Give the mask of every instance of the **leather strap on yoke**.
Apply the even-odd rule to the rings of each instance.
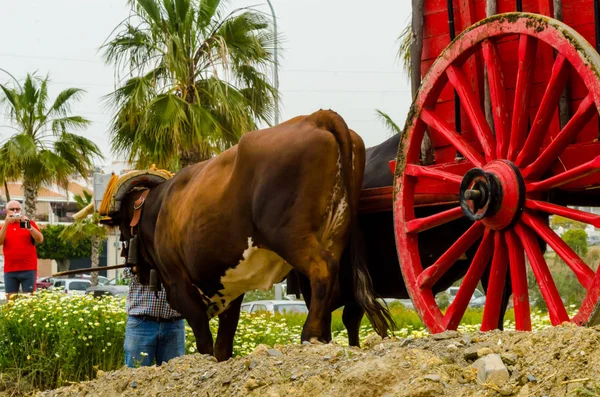
[[[130,224],[132,234],[134,234],[133,232],[133,228],[138,225],[141,216],[142,208],[145,202],[147,196],[150,191],[150,189],[148,189],[143,191],[139,198],[135,201],[134,206],[134,213],[131,221]]]

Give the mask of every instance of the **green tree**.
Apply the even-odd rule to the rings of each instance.
[[[585,229],[587,225],[581,222],[572,220],[558,215],[553,215],[551,218],[551,226],[554,228],[562,227],[565,229]]]
[[[91,248],[91,267],[96,269],[99,265],[99,258],[101,251],[101,243],[106,237],[106,229],[99,223],[100,217],[98,212],[94,211],[83,211],[85,209],[93,208],[93,199],[91,194],[84,190],[82,195],[76,195],[75,199],[81,211],[74,216],[75,222],[68,226],[61,232],[60,236],[68,241],[75,243],[83,241],[89,241]],[[92,271],[90,281],[92,286],[98,285],[98,271]],[[92,213],[86,217],[88,212]],[[80,214],[81,218],[76,215]]]
[[[565,231],[561,237],[567,244],[571,248],[581,257],[585,256],[588,250],[587,239],[587,233],[582,229],[571,229],[566,231]]]
[[[69,88],[59,93],[53,102],[49,102],[48,91],[49,76],[41,79],[28,73],[22,85],[17,80],[14,87],[0,84],[0,88],[3,94],[0,98],[0,104],[7,110],[9,119],[15,132],[0,147],[0,181],[22,180],[25,199],[24,210],[30,218],[34,218],[38,190],[44,183],[55,183],[65,186],[69,176],[76,174],[87,176],[95,157],[102,158],[99,148],[91,141],[75,133],[84,130],[91,122],[80,116],[72,115],[70,111],[72,102],[79,100],[84,91],[76,88]]]
[[[36,247],[38,257],[42,259],[51,259],[56,260],[58,267],[58,271],[65,271],[69,269],[70,258],[79,258],[90,257],[91,253],[91,241],[89,238],[80,241],[74,244],[60,236],[63,231],[66,227],[63,225],[48,225],[42,229],[44,237],[44,242]]]
[[[218,0],[129,0],[133,15],[116,27],[114,36],[103,47],[106,61],[115,65],[117,71],[126,69],[131,77],[106,98],[116,111],[111,126],[111,140],[113,151],[125,155],[140,168],[155,164],[161,168],[176,169],[211,157],[236,143],[243,133],[255,129],[257,120],[270,123],[274,115],[274,102],[277,92],[269,83],[265,73],[268,67],[272,65],[275,40],[269,20],[264,15],[249,8],[240,8],[225,14],[226,1]]]

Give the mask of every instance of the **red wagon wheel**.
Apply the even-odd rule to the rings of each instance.
[[[482,330],[497,328],[501,309],[501,297],[509,269],[512,286],[517,330],[531,330],[531,323],[526,271],[526,256],[548,308],[552,325],[568,321],[586,325],[594,313],[600,297],[600,278],[548,225],[545,217],[553,214],[600,227],[600,216],[550,202],[548,193],[600,170],[600,144],[591,143],[593,157],[564,172],[547,172],[569,144],[575,141],[580,131],[597,114],[600,103],[600,56],[576,31],[559,21],[533,14],[513,13],[494,16],[469,28],[453,41],[431,67],[415,99],[398,152],[395,183],[394,216],[397,249],[405,282],[414,305],[425,325],[433,333],[457,328],[477,286],[490,262],[491,266]],[[543,239],[567,265],[587,292],[577,314],[570,318],[558,292],[539,244]],[[465,216],[474,221],[467,231],[457,235],[452,243],[432,265],[424,269],[419,251],[419,234]],[[475,242],[480,242],[456,296],[444,313],[434,299],[434,286]],[[548,145],[546,134],[567,80],[575,75],[587,92],[572,117]],[[463,66],[470,56],[481,56],[487,71],[495,132],[489,126]],[[544,42],[555,50],[554,64],[536,114],[529,121],[528,106],[532,97],[532,77],[540,63],[536,58],[535,47]],[[438,98],[447,84],[458,94],[465,119],[471,124],[473,138],[471,142],[456,131],[437,109]],[[426,165],[420,163],[421,144],[426,128],[442,136],[462,156],[449,163]],[[508,100],[499,47],[512,38],[518,39],[518,60],[512,63],[517,71],[513,102]],[[432,202],[451,204],[449,208],[421,218],[415,217],[415,207]],[[438,195],[425,201],[419,190],[427,184],[437,184]],[[454,192],[454,199],[448,199],[447,191]]]

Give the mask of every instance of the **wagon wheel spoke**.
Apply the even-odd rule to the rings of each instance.
[[[539,157],[522,171],[523,178],[528,179],[537,179],[543,174],[558,157],[566,147],[569,144],[574,140],[583,127],[597,112],[593,99],[593,96],[590,92],[584,99],[573,116],[556,137],[542,152]]]
[[[481,243],[463,280],[455,298],[449,306],[444,316],[444,324],[447,329],[456,329],[465,312],[477,285],[487,267],[491,256],[494,239],[493,234],[489,229],[486,229]]]
[[[553,325],[559,325],[570,320],[548,267],[542,253],[535,235],[527,227],[520,223],[515,226],[515,231],[523,242],[523,245],[531,266],[548,309],[550,319]]]
[[[448,271],[457,260],[474,244],[476,240],[480,238],[484,231],[485,227],[480,222],[476,222],[445,252],[441,256],[434,264],[423,271],[419,276],[417,280],[417,285],[422,289],[426,288],[430,289],[441,276]]]
[[[497,328],[500,320],[503,297],[508,266],[508,254],[504,234],[501,230],[494,233],[494,252],[489,276],[488,287],[486,293],[486,299],[481,327],[481,331],[489,331]]]
[[[600,155],[595,158],[581,165],[539,182],[526,183],[527,192],[547,191],[588,176],[600,171]]]
[[[524,34],[520,35],[518,50],[518,64],[517,79],[515,91],[515,97],[511,127],[511,135],[508,152],[508,159],[513,161],[515,160],[526,139],[529,116],[529,108],[532,91],[533,77],[537,45],[537,41],[534,37]]]
[[[531,323],[529,299],[524,251],[523,247],[519,238],[511,229],[505,233],[507,246],[511,248],[508,251],[512,289],[513,289],[513,300],[515,316],[515,325],[517,330],[524,331],[531,331]]]
[[[537,156],[542,143],[553,115],[558,106],[558,102],[566,84],[568,77],[568,62],[562,54],[558,54],[553,66],[551,76],[537,113],[526,141],[515,162],[519,166],[526,166],[531,160]]]
[[[482,44],[483,55],[487,71],[492,111],[495,130],[495,134],[497,143],[496,150],[496,158],[506,158],[508,150],[508,146],[510,139],[510,132],[508,126],[508,113],[505,104],[505,88],[503,74],[500,67],[501,61],[496,45],[489,40],[485,40]]]
[[[495,158],[495,145],[493,135],[487,122],[485,116],[475,95],[472,90],[467,77],[461,68],[451,64],[446,71],[449,81],[455,89],[461,101],[461,105],[471,122],[473,128],[484,151],[486,160],[490,161]]]
[[[454,183],[458,191],[458,188],[462,180],[462,177],[456,174],[451,173],[433,168],[429,167],[421,166],[413,164],[407,164],[405,171],[406,174],[417,177],[422,177],[435,179],[446,183],[450,182]]]
[[[563,206],[536,200],[527,199],[525,202],[525,207],[534,210],[542,211],[551,214],[562,216],[572,220],[590,224],[597,228],[600,228],[600,215],[598,215]]]
[[[449,222],[464,217],[464,213],[461,207],[457,207],[426,217],[416,219],[410,221],[406,223],[406,229],[407,233],[418,233]]]
[[[438,131],[466,158],[475,166],[481,167],[485,164],[485,160],[473,146],[467,142],[464,138],[455,131],[442,119],[432,111],[427,109],[423,109],[420,116],[421,120],[430,127]]]
[[[538,234],[560,257],[574,273],[582,286],[588,291],[595,275],[594,271],[551,229],[546,223],[534,215],[531,215],[526,212],[522,215],[523,222]]]

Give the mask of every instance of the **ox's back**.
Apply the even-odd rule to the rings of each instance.
[[[339,258],[349,236],[353,207],[357,202],[364,164],[364,147],[360,138],[349,132],[342,120],[342,127],[324,127],[342,119],[331,111],[322,113],[264,130],[254,131],[244,135],[238,144],[215,158],[180,171],[165,188],[156,225],[154,244],[160,262],[197,287],[211,316],[220,313],[238,296],[251,289],[269,288],[271,283],[281,281],[294,265],[309,276],[313,276],[307,267],[324,249],[334,258]],[[346,148],[355,148],[355,153],[343,153],[343,138]]]

